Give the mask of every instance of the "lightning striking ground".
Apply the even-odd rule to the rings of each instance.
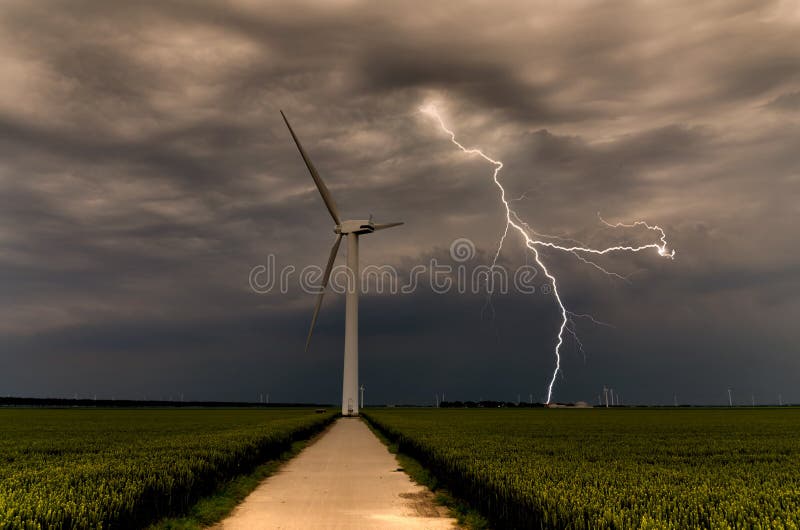
[[[674,259],[675,251],[667,248],[668,244],[664,230],[657,225],[651,225],[644,221],[636,221],[632,223],[609,223],[598,214],[599,221],[611,228],[630,228],[643,227],[658,234],[658,242],[641,245],[617,245],[599,249],[590,247],[576,240],[538,233],[522,220],[512,208],[510,203],[522,199],[507,199],[505,189],[499,179],[499,174],[504,166],[503,162],[493,159],[478,148],[467,148],[457,140],[455,132],[448,127],[434,105],[426,105],[419,110],[434,118],[453,144],[466,154],[477,155],[494,166],[492,178],[500,193],[500,198],[506,213],[506,223],[492,261],[491,268],[495,267],[510,229],[514,229],[523,237],[526,246],[532,253],[535,262],[545,275],[552,286],[552,293],[558,305],[561,317],[555,349],[555,366],[548,386],[546,403],[550,405],[556,379],[561,369],[561,348],[564,342],[564,332],[570,333],[575,340],[579,350],[583,353],[583,347],[574,329],[575,325],[569,316],[584,317],[598,324],[607,325],[588,315],[573,313],[567,309],[560,294],[557,279],[550,271],[541,258],[539,249],[543,247],[567,252],[604,273],[625,280],[624,276],[609,271],[596,263],[587,259],[583,254],[602,256],[616,252],[638,252],[650,249],[655,249],[660,256]],[[553,240],[569,244],[567,246],[553,242]]]

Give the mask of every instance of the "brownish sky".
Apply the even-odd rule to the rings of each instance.
[[[601,244],[608,235],[597,222],[597,212],[614,221],[645,218],[664,227],[678,256],[671,262],[650,254],[612,258],[603,263],[631,276],[632,284],[610,279],[566,256],[544,254],[560,275],[567,305],[615,324],[613,329],[578,322],[586,358],[569,341],[555,399],[594,399],[604,384],[617,388],[629,402],[671,402],[674,391],[682,401],[723,403],[730,385],[740,400],[800,400],[797,318],[800,314],[800,253],[797,247],[800,188],[800,9],[796,2],[708,2],[458,2],[138,2],[127,5],[99,1],[3,2],[0,17],[0,395],[186,396],[195,398],[248,399],[267,391],[276,399],[336,400],[340,389],[343,299],[329,296],[311,353],[301,353],[313,298],[299,291],[254,295],[248,288],[248,271],[274,252],[279,265],[323,264],[331,241],[331,223],[277,113],[284,108],[347,216],[404,219],[407,226],[371,237],[363,243],[363,263],[392,264],[404,271],[433,257],[447,261],[450,242],[470,237],[480,249],[474,264],[487,262],[504,224],[489,164],[460,155],[418,107],[435,101],[466,145],[479,145],[506,164],[501,178],[513,195],[529,192],[516,208],[535,229]],[[362,377],[372,401],[426,402],[442,391],[452,398],[542,398],[553,362],[551,348],[558,314],[552,300],[543,294],[497,296],[494,321],[481,313],[483,297],[420,291],[408,296],[367,296],[362,303]],[[500,261],[511,268],[526,263],[518,241],[511,239]]]

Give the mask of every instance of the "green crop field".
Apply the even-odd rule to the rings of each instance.
[[[400,450],[420,460],[446,487],[481,510],[498,528],[797,528],[800,524],[800,409],[632,409],[628,410],[602,409],[574,410],[552,409],[370,409],[365,412],[370,422],[399,445]]]
[[[230,410],[182,410],[0,409],[0,528],[58,528],[139,527],[161,516],[182,512],[202,494],[210,492],[219,483],[287,450],[293,441],[318,431],[334,417],[333,413],[317,414],[308,409]]]

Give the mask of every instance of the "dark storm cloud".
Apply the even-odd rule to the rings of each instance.
[[[663,227],[678,254],[672,262],[653,253],[604,257],[601,264],[630,278],[631,284],[608,278],[569,255],[543,251],[570,308],[614,323],[613,329],[575,321],[587,351],[585,359],[568,336],[557,399],[591,399],[603,384],[614,384],[631,401],[670,401],[675,390],[689,401],[720,401],[728,385],[762,394],[796,388],[800,261],[796,246],[800,60],[795,41],[800,20],[790,2],[532,4],[527,2],[436,4],[142,2],[122,5],[88,1],[40,4],[8,1],[0,10],[0,50],[4,80],[0,97],[0,394],[71,395],[76,391],[135,396],[183,392],[194,397],[244,399],[269,390],[275,399],[336,401],[339,385],[343,301],[329,295],[311,353],[300,354],[313,299],[295,286],[287,293],[252,294],[248,286],[249,270],[274,252],[279,266],[322,265],[332,242],[331,222],[278,115],[283,107],[346,215],[406,220],[405,227],[364,239],[363,262],[395,265],[405,278],[414,265],[447,260],[449,244],[459,236],[477,243],[476,264],[492,257],[504,222],[488,163],[460,153],[419,107],[434,102],[465,145],[479,146],[506,164],[500,176],[520,215],[536,229],[596,244],[647,240],[642,230],[611,231],[597,220],[598,211],[611,222],[647,219]],[[412,295],[366,296],[362,304],[362,372],[372,401],[430,401],[434,392],[465,398],[540,395],[552,369],[557,311],[546,295],[497,295],[491,321],[482,296],[436,295],[424,287]],[[500,261],[511,269],[528,261],[512,232]]]
[[[488,60],[475,60],[468,57],[458,58],[462,50],[450,50],[436,47],[434,51],[421,49],[414,51],[407,48],[372,50],[358,67],[366,90],[388,92],[389,97],[395,92],[413,88],[425,87],[454,90],[467,97],[478,105],[503,109],[533,120],[550,122],[558,119],[567,120],[575,118],[575,114],[566,110],[555,110],[543,101],[544,90],[515,77],[513,70]],[[421,55],[426,56],[424,61],[418,60]]]

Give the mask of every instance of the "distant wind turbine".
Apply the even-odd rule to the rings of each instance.
[[[283,112],[280,112],[331,216],[336,224],[334,231],[337,236],[332,247],[327,265],[323,275],[322,282],[313,314],[305,347],[307,352],[322,302],[325,290],[329,281],[336,256],[343,236],[347,235],[347,266],[351,276],[346,296],[345,341],[342,404],[342,416],[358,416],[358,298],[360,287],[360,275],[358,251],[359,245],[359,236],[369,234],[376,231],[402,225],[402,222],[382,223],[374,223],[371,218],[367,220],[341,220],[336,204],[330,192],[305,151]]]

